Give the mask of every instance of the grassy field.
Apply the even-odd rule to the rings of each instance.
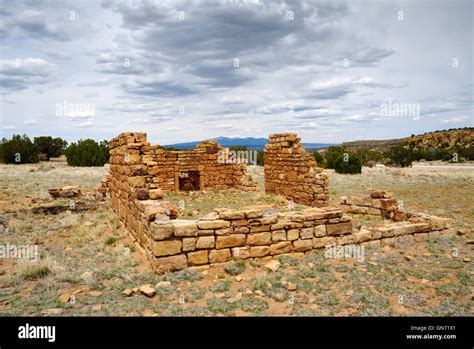
[[[323,251],[313,251],[302,258],[280,257],[281,267],[275,273],[268,273],[256,262],[230,263],[201,272],[189,270],[163,275],[154,275],[141,253],[106,202],[96,210],[79,213],[64,212],[57,215],[34,214],[25,209],[52,202],[46,189],[68,185],[80,185],[83,192],[90,192],[108,172],[108,168],[72,168],[56,163],[43,163],[35,165],[0,165],[0,212],[9,219],[9,230],[0,234],[0,245],[38,245],[40,260],[33,262],[11,258],[0,259],[0,315],[130,316],[134,315],[155,316],[264,315],[343,316],[407,315],[473,315],[473,246],[466,244],[466,236],[442,237],[411,245],[365,249],[365,260],[325,258]],[[339,196],[365,193],[368,188],[388,189],[409,209],[453,218],[455,229],[472,230],[474,223],[474,169],[412,167],[408,169],[380,168],[364,168],[362,175],[340,175],[329,171],[331,203],[337,204]],[[166,199],[176,203],[184,202],[183,216],[191,218],[208,212],[217,206],[234,208],[258,204],[272,205],[279,210],[287,210],[288,203],[282,197],[231,191],[169,195]],[[157,296],[150,298],[140,295],[124,297],[121,292],[144,284],[156,285]],[[260,185],[263,180],[261,168],[250,168]],[[69,302],[61,302],[66,294]],[[471,231],[467,238],[472,239]]]

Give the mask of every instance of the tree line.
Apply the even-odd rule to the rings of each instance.
[[[36,137],[32,140],[25,134],[21,135],[14,134],[11,139],[3,138],[0,143],[0,162],[8,164],[17,164],[36,163],[40,161],[47,161],[54,157],[65,155],[69,166],[102,166],[109,160],[109,153],[108,142],[105,140],[98,142],[92,139],[79,140],[78,142],[69,143],[65,140],[59,137],[44,136]]]
[[[311,153],[320,167],[333,169],[338,173],[361,173],[362,166],[372,167],[376,164],[380,163],[388,166],[405,167],[411,166],[413,161],[424,160],[428,161],[439,160],[453,162],[461,162],[465,160],[474,160],[474,147],[463,147],[416,149],[410,144],[399,144],[384,152],[361,149],[351,153],[343,146],[333,146],[328,148],[323,152],[315,151]],[[13,135],[11,139],[3,138],[0,143],[0,162],[8,164],[16,164],[35,163],[41,161],[47,161],[53,157],[66,156],[68,165],[73,166],[103,166],[109,159],[109,149],[107,140],[98,142],[92,139],[81,140],[70,143],[59,137],[44,136],[36,137],[32,140],[25,135]],[[264,151],[257,151],[257,165],[264,166]],[[233,146],[229,150],[246,151],[248,147],[242,146]],[[175,149],[164,148],[170,150],[179,150]]]
[[[462,162],[466,160],[474,160],[474,147],[429,148],[427,149],[416,149],[410,145],[400,144],[391,147],[388,151],[383,152],[361,149],[354,152],[347,151],[345,147],[339,146],[334,146],[327,148],[324,154],[315,150],[312,154],[320,167],[334,169],[339,173],[361,173],[362,166],[374,167],[377,163],[395,167],[410,167],[414,161],[424,160],[429,161],[439,160],[449,162]]]

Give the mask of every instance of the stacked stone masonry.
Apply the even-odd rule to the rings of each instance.
[[[345,212],[351,214],[364,215],[381,216],[382,218],[389,219],[396,221],[401,221],[407,218],[408,213],[402,210],[398,201],[390,194],[382,190],[369,190],[368,195],[362,196],[342,196],[340,204],[344,211]]]
[[[277,255],[304,252],[329,246],[375,242],[393,243],[397,241],[407,241],[414,240],[416,235],[421,234],[424,238],[431,234],[449,233],[448,220],[432,216],[422,216],[412,217],[407,221],[375,226],[368,229],[357,229],[350,218],[339,207],[311,208],[300,211],[280,213],[266,213],[260,209],[237,211],[217,210],[198,220],[156,220],[152,215],[155,211],[148,206],[140,220],[141,242],[154,269],[159,273],[182,269],[193,266],[222,263],[232,260],[255,258],[266,258]],[[140,203],[147,205],[146,200]]]
[[[301,211],[277,213],[273,210],[252,209],[237,211],[218,209],[197,220],[178,220],[176,207],[163,199],[166,191],[180,190],[176,183],[176,172],[189,169],[199,171],[202,188],[223,188],[244,186],[247,190],[254,190],[254,183],[246,180],[245,164],[215,164],[216,143],[206,142],[195,150],[177,153],[150,146],[144,133],[124,133],[110,142],[110,175],[102,181],[99,193],[109,192],[113,209],[142,248],[155,271],[160,273],[198,266],[222,263],[232,260],[253,259],[261,260],[280,255],[299,253],[335,245],[360,244],[391,244],[397,241],[409,241],[426,238],[431,235],[451,234],[447,219],[411,213],[404,213],[404,221],[374,226],[370,228],[358,228],[347,213],[356,207],[367,207],[367,213],[376,213],[397,212],[398,208],[393,210],[395,200],[385,193],[372,194],[361,199],[345,198],[342,205],[337,207],[309,207]],[[314,172],[319,184],[310,180],[308,190],[312,193],[311,185],[317,186],[325,192],[327,187],[327,178],[318,176],[319,172]],[[281,149],[284,138],[299,143],[299,138],[289,136],[273,138],[270,143]],[[309,179],[310,169],[299,172],[296,165],[297,181],[291,182],[298,187],[300,180]],[[316,164],[305,160],[304,153],[298,151],[300,164],[309,163],[314,170]],[[319,199],[311,198],[312,204]],[[221,176],[223,172],[231,177]],[[283,147],[285,156],[288,149]],[[379,211],[369,211],[376,207]],[[274,158],[271,163],[278,164]]]
[[[273,134],[269,136],[269,141],[265,147],[264,154],[265,190],[268,193],[281,194],[289,200],[299,204],[316,207],[322,207],[327,205],[329,197],[328,190],[328,178],[321,168],[318,167],[314,157],[307,153],[301,145],[299,137],[294,133],[286,133],[282,134]]]

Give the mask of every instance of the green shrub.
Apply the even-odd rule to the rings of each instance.
[[[225,267],[225,271],[231,275],[237,275],[245,271],[246,267],[245,266],[245,262],[241,260],[240,261],[234,262],[232,261],[227,263]]]
[[[383,155],[381,152],[364,149],[360,149],[356,151],[356,155],[361,159],[364,166],[371,166],[371,167],[377,163],[382,161],[383,157]]]
[[[257,165],[260,166],[264,166],[264,152],[262,151],[258,151],[257,154]]]
[[[397,145],[393,147],[387,152],[386,156],[389,160],[390,164],[397,166],[403,167],[407,167],[411,166],[413,161],[414,157],[413,151],[410,149],[408,149],[401,145]]]
[[[72,143],[65,151],[65,155],[67,156],[67,162],[69,166],[102,166],[106,163],[107,159],[105,152],[105,145],[99,145],[95,140],[89,139],[84,140],[80,140],[76,143]]]
[[[18,135],[13,135],[11,140],[5,139],[5,137],[2,141],[2,145],[0,149],[2,154],[1,154],[0,158],[2,158],[3,162],[7,164],[17,164],[34,163],[38,162],[38,150],[35,144],[25,135],[22,136]]]
[[[326,166],[326,160],[323,154],[319,153],[318,151],[314,151],[312,154],[315,159],[317,163],[317,166],[325,168]]]
[[[339,156],[336,160],[334,166],[335,172],[343,174],[356,174],[361,173],[362,164],[362,160],[355,154],[351,153],[344,153]]]
[[[52,157],[59,157],[63,152],[67,145],[67,141],[64,140],[59,137],[53,138],[49,136],[34,137],[34,143],[41,157],[44,157],[45,160],[49,160]]]
[[[334,146],[330,146],[327,150],[324,156],[326,161],[325,160],[326,168],[333,169],[335,169],[335,165],[337,158],[344,154],[346,150],[342,147]]]
[[[117,240],[117,238],[112,236],[110,237],[109,237],[105,240],[105,244],[107,245],[111,245],[115,243]]]
[[[106,140],[104,140],[99,143],[99,146],[102,152],[103,153],[106,160],[106,162],[108,162],[110,157],[109,150],[108,141]]]

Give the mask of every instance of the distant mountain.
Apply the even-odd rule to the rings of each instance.
[[[224,147],[240,146],[244,146],[251,150],[256,150],[261,151],[269,140],[266,138],[256,138],[252,137],[242,138],[222,137],[218,137],[213,139],[219,144]],[[180,149],[187,149],[194,148],[203,141],[195,141],[191,142],[179,143],[174,144],[164,145],[164,147],[170,147]],[[318,143],[302,143],[303,147],[307,150],[317,149],[321,148],[325,148],[336,144]]]

